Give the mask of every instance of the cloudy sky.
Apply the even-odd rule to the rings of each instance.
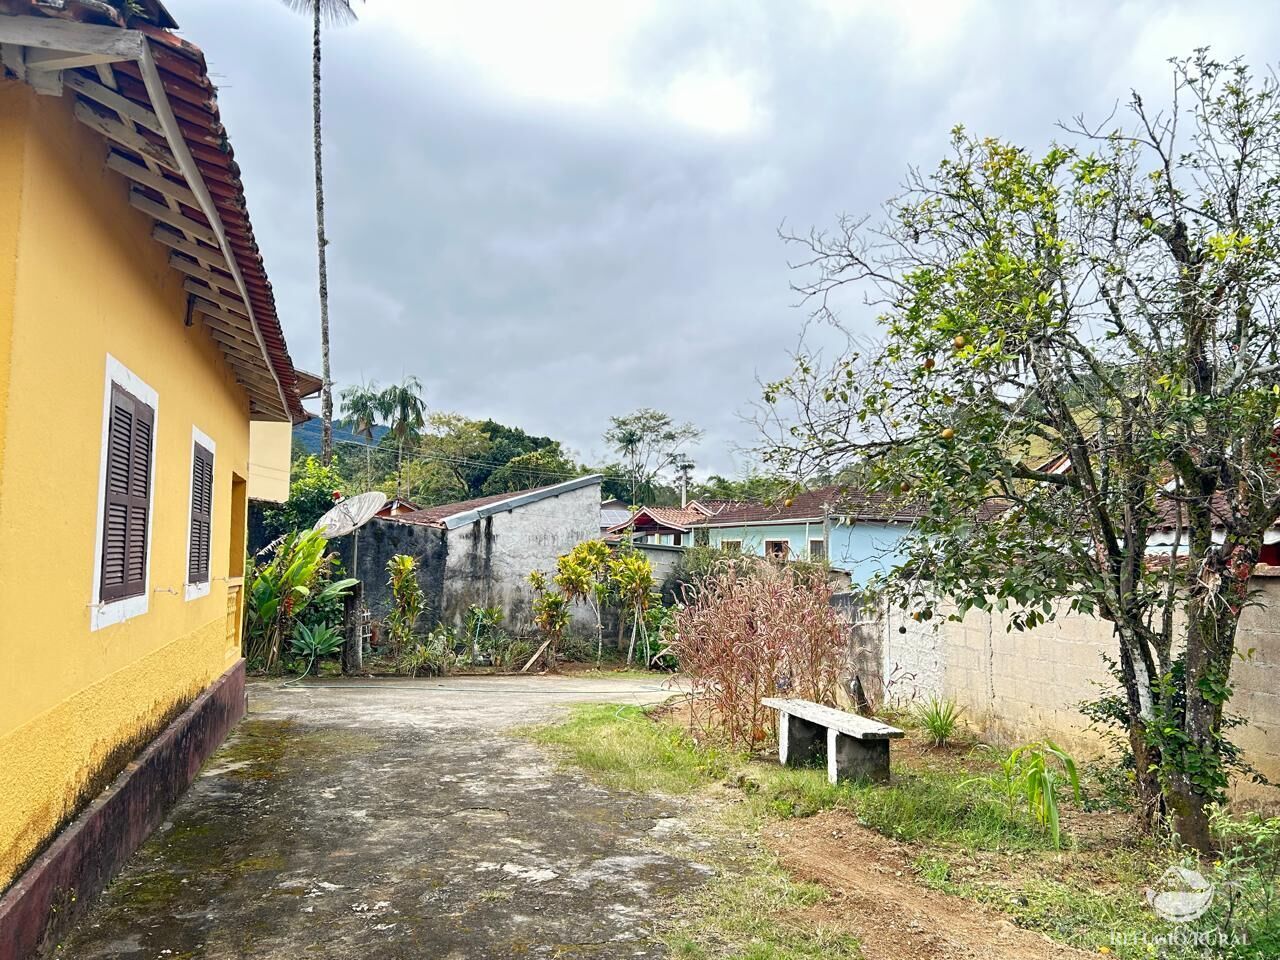
[[[839,214],[872,212],[898,187],[907,165],[933,165],[953,124],[1038,147],[1055,135],[1054,122],[1081,113],[1101,118],[1136,85],[1153,101],[1169,90],[1168,58],[1208,44],[1219,58],[1242,55],[1260,67],[1280,49],[1280,21],[1272,2],[974,2],[787,0],[502,3],[368,0],[357,23],[326,33],[325,135],[334,375],[339,384],[419,375],[432,408],[502,421],[562,439],[583,459],[604,458],[600,437],[609,416],[647,405],[695,422],[707,432],[694,457],[702,470],[740,471],[754,430],[741,419],[759,393],[756,380],[784,374],[803,324],[778,227],[828,226]],[[310,24],[274,0],[166,0],[186,35],[206,50],[295,362],[319,371],[311,155]]]

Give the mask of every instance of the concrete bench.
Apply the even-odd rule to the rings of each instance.
[[[884,782],[889,781],[889,740],[904,737],[904,731],[873,720],[801,699],[765,698],[762,705],[779,711],[779,760],[783,765],[796,767],[812,765],[825,758],[829,781],[834,784],[841,780],[862,779]]]

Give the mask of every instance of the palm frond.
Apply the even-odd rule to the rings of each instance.
[[[309,16],[313,15],[318,4],[322,24],[334,26],[342,25],[352,22],[358,18],[351,0],[281,0],[285,5],[291,9]]]

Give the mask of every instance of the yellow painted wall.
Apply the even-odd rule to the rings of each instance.
[[[255,421],[251,424],[248,487],[248,496],[253,499],[280,502],[287,500],[289,495],[291,460],[292,424],[287,422]]]
[[[186,327],[182,279],[166,265],[166,251],[150,239],[151,222],[128,206],[126,181],[105,169],[106,143],[72,118],[70,97],[41,97],[16,81],[0,83],[0,665],[0,890],[89,795],[178,710],[238,660],[239,646],[227,623],[232,475],[248,476],[248,401],[202,327]],[[157,392],[149,611],[122,623],[91,631],[106,358],[109,353]],[[190,601],[184,598],[193,424],[216,442],[210,594]]]

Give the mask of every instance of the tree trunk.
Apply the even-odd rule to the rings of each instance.
[[[1183,713],[1179,719],[1185,741],[1180,764],[1169,772],[1167,793],[1175,828],[1182,842],[1202,852],[1211,852],[1213,844],[1207,807],[1227,788],[1228,776],[1222,764],[1221,737],[1223,706],[1230,693],[1229,680],[1239,613],[1245,603],[1256,551],[1238,548],[1228,557],[1219,550],[1209,550],[1202,578],[1188,604]]]
[[[1160,752],[1149,740],[1148,725],[1154,718],[1156,692],[1148,667],[1148,660],[1138,648],[1138,642],[1126,628],[1117,623],[1116,630],[1120,640],[1120,662],[1126,698],[1129,742],[1135,765],[1135,789],[1139,816],[1145,828],[1149,830],[1159,822],[1165,811],[1165,805],[1159,777]]]
[[[327,271],[322,158],[321,71],[321,3],[312,2],[313,20],[313,131],[315,190],[322,366],[321,420],[322,424],[321,460],[326,466],[331,463],[333,451],[333,405],[330,360]]]
[[[629,667],[632,662],[636,644],[637,619],[633,614],[631,634],[626,663]]]

